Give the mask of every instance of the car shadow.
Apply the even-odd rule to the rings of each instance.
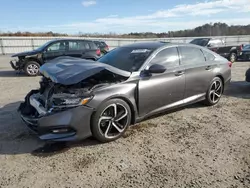
[[[249,83],[245,81],[231,81],[230,85],[225,89],[224,94],[225,96],[236,97],[234,98],[250,99],[250,83]]]
[[[0,108],[0,155],[9,155],[26,154],[28,153],[40,157],[45,157],[58,154],[65,151],[75,147],[85,147],[100,144],[99,142],[92,138],[89,138],[82,141],[74,142],[46,142],[39,139],[36,134],[29,130],[25,124],[22,121],[18,114],[17,109],[21,102],[21,101],[8,104]]]
[[[0,70],[0,77],[27,77],[24,72],[20,72],[13,70]]]

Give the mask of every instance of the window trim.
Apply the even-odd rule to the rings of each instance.
[[[50,53],[59,52],[63,52],[64,51],[65,52],[69,50],[69,41],[63,40],[57,40],[59,41],[55,41],[50,44],[44,49],[44,53]],[[57,43],[62,43],[60,42],[64,42],[66,46],[65,50],[58,50],[56,51],[57,50],[53,51],[48,51],[48,48]]]
[[[148,65],[150,65],[151,62],[154,57],[155,59],[155,56],[163,50],[167,49],[168,48],[176,48],[177,50],[177,51],[179,58],[179,66],[181,66],[181,58],[179,50],[177,45],[172,45],[174,46],[164,46],[160,48],[155,50],[155,52],[154,52],[146,59],[144,63],[138,71],[141,71],[146,69]]]
[[[198,65],[203,65],[207,62],[204,54],[201,48],[200,48],[196,46],[178,46],[178,48],[180,54],[180,62],[182,66]],[[184,64],[183,61],[183,57],[181,53],[181,50],[179,48],[182,48],[180,47],[185,47],[197,49],[201,52],[204,58],[204,64],[199,64],[195,63],[189,64]]]

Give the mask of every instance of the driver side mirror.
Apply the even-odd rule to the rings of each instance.
[[[148,72],[151,73],[159,74],[160,73],[164,73],[166,70],[165,66],[158,64],[154,64],[152,65],[148,68]]]

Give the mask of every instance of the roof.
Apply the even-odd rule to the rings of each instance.
[[[79,39],[81,38],[77,39],[63,38],[59,39],[55,39],[51,40],[51,42],[58,41],[86,41],[93,42],[93,40],[83,39]]]
[[[138,48],[149,48],[156,49],[166,45],[171,44],[171,43],[162,42],[158,41],[154,41],[156,42],[138,42],[126,45],[121,46],[124,47]]]

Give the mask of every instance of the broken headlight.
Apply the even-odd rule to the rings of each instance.
[[[53,98],[53,103],[54,107],[72,107],[84,105],[88,103],[92,98],[93,97],[87,97],[85,98]]]

